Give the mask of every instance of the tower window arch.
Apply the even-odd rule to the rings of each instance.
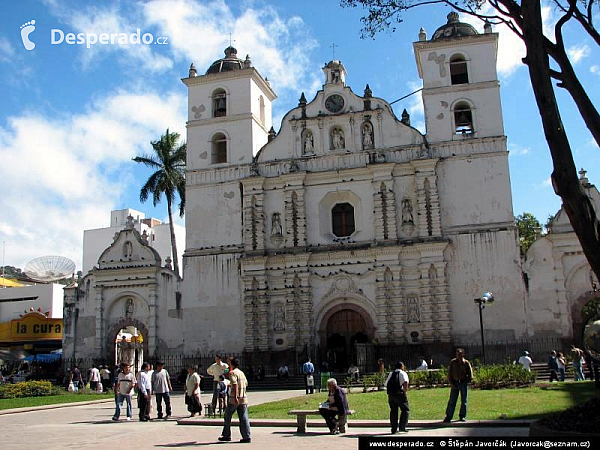
[[[213,92],[212,98],[213,110],[213,117],[223,117],[227,115],[226,93],[224,89],[218,89]]]
[[[332,210],[332,230],[334,235],[338,237],[347,237],[353,234],[355,230],[354,207],[349,203],[337,203]]]
[[[212,164],[227,163],[227,140],[226,136],[222,133],[218,133],[213,136],[211,143],[211,160]]]
[[[467,62],[464,56],[456,54],[458,55],[453,55],[450,59],[450,69],[451,83],[452,85],[463,84],[468,84],[469,82]]]
[[[454,107],[454,120],[455,134],[469,135],[474,133],[473,118],[473,114],[472,107],[466,102],[458,102]]]

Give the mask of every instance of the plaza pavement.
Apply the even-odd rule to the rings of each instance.
[[[389,435],[387,421],[350,421],[347,434],[331,436],[319,418],[309,420],[308,433],[296,434],[295,420],[254,420],[250,417],[252,428],[252,444],[238,444],[240,436],[237,426],[232,426],[232,443],[218,443],[222,425],[222,418],[209,423],[206,419],[189,418],[182,394],[172,396],[173,418],[167,421],[137,422],[137,407],[133,409],[134,419],[126,422],[124,410],[118,423],[111,420],[114,410],[114,401],[100,401],[82,404],[56,405],[0,411],[0,441],[3,449],[93,449],[97,450],[121,448],[148,449],[173,448],[199,448],[209,445],[219,445],[221,450],[226,450],[227,446],[268,449],[311,449],[320,448],[329,450],[346,449],[358,449],[358,435]],[[472,421],[464,423],[453,423],[449,426],[438,421],[413,421],[409,423],[409,434],[396,434],[393,438],[402,439],[406,436],[528,436],[527,422],[491,421]],[[251,404],[257,404],[302,395],[304,390],[249,393]],[[210,402],[210,394],[202,394],[203,403]]]

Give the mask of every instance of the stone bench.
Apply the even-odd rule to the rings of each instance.
[[[297,433],[305,433],[307,428],[307,415],[315,415],[320,416],[319,408],[312,410],[292,410],[288,412],[288,415],[297,415]],[[341,417],[338,423],[341,432],[345,432],[347,425],[347,415],[351,415],[356,412],[353,410],[349,410],[347,414]]]

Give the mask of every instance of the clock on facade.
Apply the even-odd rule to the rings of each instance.
[[[345,103],[344,99],[341,95],[335,94],[331,94],[325,101],[325,108],[329,111],[333,113],[340,112],[343,108]]]

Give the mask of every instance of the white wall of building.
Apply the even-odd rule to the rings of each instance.
[[[28,311],[32,308],[37,311],[40,307],[43,313],[49,312],[49,318],[63,318],[63,311],[64,285],[51,283],[53,284],[39,284],[17,287],[0,289],[0,322],[5,322],[16,319],[26,311]]]

